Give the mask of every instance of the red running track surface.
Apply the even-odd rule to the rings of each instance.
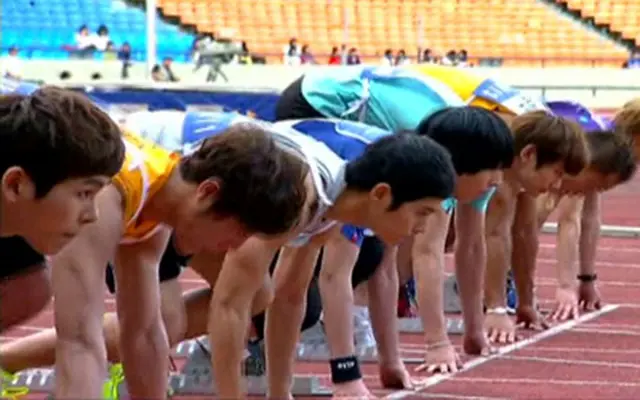
[[[487,359],[464,357],[467,366],[464,371],[454,376],[429,377],[423,374],[415,374],[415,379],[423,382],[415,391],[390,392],[382,390],[378,381],[376,366],[367,364],[364,368],[365,380],[377,394],[391,398],[490,399],[591,399],[640,398],[640,301],[638,294],[640,290],[640,240],[604,238],[600,243],[598,257],[599,286],[603,297],[611,307],[595,315],[583,316],[590,320],[565,323],[545,332],[525,332],[526,340],[502,349],[501,354]],[[555,250],[553,236],[544,236],[538,262],[537,291],[544,308],[551,305],[554,293],[554,275],[552,269]],[[0,340],[7,341],[52,326],[52,313],[48,310],[27,325],[10,331]],[[311,374],[328,380],[328,366],[324,363],[298,363],[296,369],[299,374]],[[421,353],[421,337],[417,335],[402,335],[402,350],[407,356],[418,357]],[[190,271],[183,275],[182,281],[185,289],[191,289],[204,284]],[[44,399],[44,394],[32,394],[26,399]],[[112,302],[108,302],[108,307],[113,308]],[[457,344],[460,339],[453,337]]]

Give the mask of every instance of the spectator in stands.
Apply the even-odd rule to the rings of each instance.
[[[469,66],[468,61],[468,54],[466,50],[465,49],[461,49],[457,55],[457,65],[462,67],[466,67]]]
[[[151,71],[151,76],[152,80],[158,82],[165,81],[166,79],[163,73],[163,71],[161,66],[156,64],[157,65],[154,65]]]
[[[284,53],[284,65],[300,65],[300,53],[297,42],[297,38],[291,38],[288,45],[286,47]]]
[[[166,80],[173,82],[178,82],[179,80],[172,70],[171,67],[173,60],[171,57],[165,57],[162,62],[162,68],[164,73],[165,79]]]
[[[639,68],[640,68],[640,51],[636,48],[630,55],[629,59],[626,63],[626,68],[634,69]]]
[[[253,58],[248,48],[246,41],[242,41],[241,43],[242,53],[238,55],[237,55],[236,59],[239,64],[248,65],[253,64]]]
[[[340,49],[341,59],[341,64],[343,65],[347,65],[347,59],[348,55],[347,48],[346,44],[342,44]]]
[[[454,66],[457,65],[457,55],[455,51],[456,50],[451,50],[446,53],[446,54],[442,59],[441,61],[442,65],[450,66]]]
[[[300,63],[303,64],[317,64],[314,57],[310,51],[309,46],[310,45],[306,44],[302,46],[300,57]]]
[[[15,79],[22,79],[22,72],[23,68],[22,61],[19,57],[18,53],[19,53],[17,46],[11,46],[9,50],[8,56],[4,58],[2,65],[2,76]]]
[[[341,62],[342,58],[339,52],[337,47],[333,46],[328,62],[329,65],[339,65],[343,62]]]
[[[406,65],[410,63],[410,59],[408,58],[404,49],[400,49],[397,54],[396,56],[395,63],[396,66],[401,66]]]
[[[104,54],[104,59],[107,60],[116,60],[117,58],[117,51],[113,42],[111,41],[110,40],[107,44]]]
[[[83,25],[79,28],[75,38],[75,50],[74,54],[81,58],[85,58],[90,56],[96,49],[93,37],[91,36],[87,25]]]
[[[132,64],[130,60],[131,58],[131,47],[128,42],[124,42],[117,54],[118,60],[122,61],[122,65],[121,76],[122,79],[127,79],[129,76],[129,70]]]
[[[96,35],[92,35],[92,40],[95,47],[98,51],[106,51],[108,44],[110,41],[108,28],[104,24],[99,26]]]
[[[384,66],[392,66],[394,65],[393,52],[391,49],[386,49],[382,58],[381,63]]]
[[[429,48],[428,48],[423,51],[421,62],[424,63],[435,63],[437,62],[436,58],[433,54],[432,50]]]
[[[347,65],[357,65],[361,64],[361,61],[358,52],[356,48],[353,47],[349,49],[349,51],[347,55],[347,59],[346,61]]]

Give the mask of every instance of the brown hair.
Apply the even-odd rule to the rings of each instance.
[[[614,117],[613,122],[617,133],[621,133],[633,137],[640,136],[640,98],[636,98],[626,103],[623,107]]]
[[[179,170],[185,180],[198,183],[214,178],[219,179],[221,183],[221,191],[213,206],[212,211],[223,216],[234,217],[252,232],[268,234],[281,234],[293,228],[299,221],[306,198],[305,178],[308,171],[308,165],[301,158],[278,147],[265,125],[249,122],[233,124],[227,130],[204,141],[198,150],[182,159]]]
[[[620,111],[614,116],[613,123],[615,132],[629,138],[631,138],[635,153],[637,158],[640,157],[640,98],[636,98],[626,103]]]
[[[535,145],[537,157],[537,168],[550,164],[561,162],[566,173],[570,175],[576,175],[584,169],[589,161],[589,151],[584,132],[578,124],[565,118],[553,115],[544,111],[535,111],[518,116],[513,119],[511,126],[514,136],[515,153],[519,154],[527,145]]]
[[[606,175],[613,174],[617,174],[620,180],[619,183],[623,183],[631,179],[636,170],[636,158],[634,154],[633,141],[628,136],[615,134],[610,131],[597,131],[587,134],[587,139],[591,153],[590,167],[601,173]]]
[[[12,166],[22,167],[35,183],[37,197],[43,197],[56,185],[68,179],[101,175],[110,177],[116,174],[122,166],[125,150],[119,127],[115,123],[106,113],[96,106],[84,95],[56,87],[42,87],[29,96],[15,95],[0,96],[0,171],[3,173]]]

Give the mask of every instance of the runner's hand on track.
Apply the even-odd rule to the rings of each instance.
[[[380,365],[379,373],[379,377],[382,384],[383,388],[400,390],[405,389],[412,389],[413,386],[410,374],[401,360],[397,363],[391,364],[384,364]]]
[[[600,295],[599,291],[595,282],[581,282],[578,287],[578,302],[579,306],[582,310],[589,311],[600,309],[602,304]]]
[[[567,288],[559,287],[556,289],[555,300],[555,307],[549,316],[552,321],[565,321],[579,317],[578,296],[574,288]]]
[[[465,330],[463,338],[463,349],[466,354],[473,355],[478,355],[487,356],[496,352],[498,350],[492,346],[484,330],[474,331]]]
[[[488,335],[488,338],[491,343],[504,344],[509,344],[514,342],[519,339],[516,334],[516,326],[509,315],[493,314],[486,314],[484,325]]]
[[[548,329],[551,325],[538,310],[533,306],[519,306],[516,310],[516,324],[520,327],[527,329],[534,330],[538,331]]]
[[[453,345],[449,341],[448,343],[430,349],[427,345],[427,350],[425,351],[424,362],[413,371],[418,372],[426,372],[430,374],[442,373],[441,374],[458,372],[462,367],[462,363]]]

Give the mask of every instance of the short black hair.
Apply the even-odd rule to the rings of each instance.
[[[363,154],[355,160],[349,162],[346,168],[345,178],[348,189],[364,191],[370,190],[379,183],[386,183],[391,187],[393,198],[392,210],[398,208],[404,203],[431,197],[446,199],[453,196],[455,184],[455,172],[451,158],[445,148],[429,138],[410,134],[401,133],[384,137],[367,146]]]
[[[514,148],[514,139],[507,123],[494,112],[479,107],[469,106],[463,107],[448,107],[438,111],[422,120],[415,131],[419,135],[428,136],[447,149],[451,155],[457,175],[474,174],[484,170],[489,170],[509,168],[513,161],[515,155]]]

